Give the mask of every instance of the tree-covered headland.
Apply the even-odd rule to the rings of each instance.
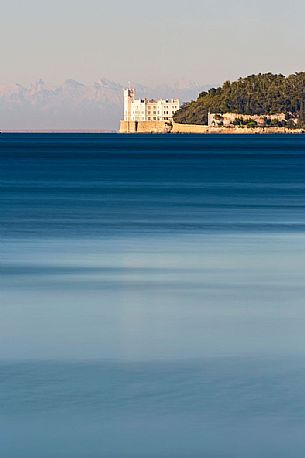
[[[244,115],[270,115],[278,113],[285,113],[287,119],[279,124],[283,126],[293,127],[297,126],[305,127],[305,72],[299,72],[286,77],[281,74],[274,74],[270,73],[254,75],[239,79],[233,82],[227,81],[220,88],[213,88],[205,92],[200,93],[197,100],[184,104],[174,117],[174,121],[178,123],[189,124],[207,124],[208,120],[208,112],[221,114],[228,113],[236,113]],[[297,117],[297,125],[292,121]]]

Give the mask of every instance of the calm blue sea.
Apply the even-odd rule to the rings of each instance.
[[[1,134],[0,139],[0,457],[8,458],[305,458],[305,136],[166,136],[66,134]]]

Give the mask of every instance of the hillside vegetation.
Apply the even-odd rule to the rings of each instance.
[[[299,72],[291,75],[287,77],[281,74],[274,74],[270,73],[254,75],[243,78],[233,82],[226,81],[222,87],[209,89],[209,91],[200,93],[197,100],[183,105],[179,111],[177,111],[174,117],[174,121],[178,123],[191,124],[207,124],[208,110],[212,113],[223,113],[230,112],[251,115],[257,114],[261,115],[278,113],[283,112],[287,114],[287,118],[297,115],[300,119],[300,124],[304,124],[305,119],[304,112],[305,82],[305,72]]]

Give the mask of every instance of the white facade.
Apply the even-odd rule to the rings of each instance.
[[[165,99],[156,100],[142,99],[135,99],[135,89],[125,89],[124,92],[124,121],[168,121],[172,120],[174,114],[180,107],[180,103],[179,99],[173,99],[169,100]]]

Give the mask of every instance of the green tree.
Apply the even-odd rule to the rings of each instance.
[[[232,82],[226,81],[222,87],[214,88],[200,93],[197,100],[184,105],[174,116],[174,120],[181,123],[206,124],[208,119],[208,112],[215,113],[223,113],[228,112],[239,113],[245,115],[267,115],[285,112],[287,120],[295,117],[299,117],[299,124],[305,125],[305,72],[299,72],[286,77],[281,74],[276,74],[268,73],[255,75],[251,75],[245,78],[240,78],[236,81]],[[270,122],[266,120],[266,126]]]

